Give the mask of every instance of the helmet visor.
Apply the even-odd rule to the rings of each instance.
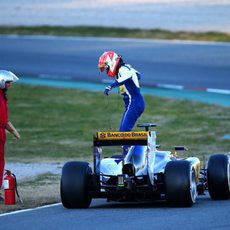
[[[99,71],[102,72],[106,69],[103,67],[99,67]]]
[[[108,69],[108,65],[106,64],[101,64],[103,65],[98,65],[99,71],[102,72],[106,69]]]

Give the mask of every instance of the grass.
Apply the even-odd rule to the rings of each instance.
[[[125,28],[107,27],[85,26],[61,27],[63,26],[16,26],[18,27],[10,26],[0,26],[0,34],[7,34],[30,35],[46,35],[69,36],[84,36],[107,37],[116,37],[133,38],[156,39],[182,40],[208,41],[230,42],[230,34],[228,33],[216,32],[212,31],[208,32],[198,32],[172,31],[157,29],[131,29]]]
[[[16,198],[16,205],[0,205],[0,213],[10,212],[12,211],[26,209],[49,204],[56,203],[60,202],[60,198],[59,189],[60,184],[59,183],[60,179],[58,175],[50,174],[52,173],[48,173],[46,174],[40,175],[36,177],[29,180],[20,182],[18,186],[18,189],[19,195],[23,203],[20,203],[17,197]]]
[[[65,162],[71,160],[75,160],[92,161],[92,143],[93,135],[98,131],[105,131],[110,129],[117,130],[118,128],[123,109],[123,103],[121,98],[115,93],[106,98],[102,92],[90,92],[86,91],[62,89],[34,86],[14,85],[9,92],[9,109],[10,119],[20,132],[22,138],[16,142],[11,135],[7,135],[6,158],[7,161],[35,162]],[[157,130],[158,142],[161,146],[161,150],[172,150],[174,145],[185,145],[189,147],[189,154],[201,158],[217,152],[229,152],[230,148],[230,141],[220,139],[223,135],[230,132],[229,121],[230,113],[230,109],[225,107],[208,105],[200,103],[183,100],[172,100],[149,96],[145,96],[147,108],[137,123],[153,122],[158,124]],[[60,202],[59,186],[60,175],[55,175],[48,173],[19,182],[18,191],[25,203],[10,206],[0,205],[0,213],[39,206],[52,203]]]
[[[118,129],[123,110],[123,105],[122,98],[114,92],[110,97],[105,97],[102,92],[91,92],[76,90],[50,88],[46,87],[15,85],[9,93],[9,108],[10,118],[15,126],[19,129],[21,136],[20,141],[16,141],[9,134],[6,148],[7,152],[7,160],[28,162],[35,161],[50,161],[74,159],[80,159],[92,161],[92,145],[93,135],[98,131],[105,131],[111,129],[116,131]],[[230,141],[221,139],[224,134],[230,133],[229,121],[230,113],[230,109],[228,108],[183,100],[164,99],[157,97],[149,96],[145,96],[146,104],[146,110],[138,121],[138,123],[144,123],[148,122],[157,123],[157,132],[158,142],[164,150],[171,150],[174,145],[186,145],[190,150],[190,154],[201,157],[218,152],[225,152],[230,150]]]

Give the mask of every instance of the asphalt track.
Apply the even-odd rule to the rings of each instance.
[[[35,230],[40,229],[44,230],[57,229],[55,230],[64,229],[72,230],[91,229],[146,229],[178,230],[183,229],[189,230],[206,229],[223,229],[230,230],[230,200],[226,201],[212,201],[207,194],[206,196],[200,197],[192,208],[168,208],[164,202],[142,203],[108,203],[102,199],[93,200],[90,208],[78,210],[65,209],[61,204],[49,207],[39,208],[37,209],[4,215],[0,215],[1,229],[11,230],[20,229],[25,229]]]
[[[98,58],[105,50],[114,50],[123,56],[126,62],[131,64],[142,73],[142,84],[149,86],[159,84],[167,84],[185,86],[186,88],[199,89],[204,89],[209,88],[230,90],[230,43],[185,42],[177,41],[162,41],[138,39],[87,38],[81,37],[77,38],[69,37],[29,36],[0,36],[0,68],[11,70],[23,76],[25,75],[51,79],[58,77],[59,80],[79,80],[99,82],[101,81],[97,70]]]
[[[103,75],[100,78],[97,68],[97,60],[101,53],[106,50],[116,50],[118,53],[123,54],[128,63],[132,63],[143,75],[141,82],[142,86],[152,87],[157,85],[157,89],[149,88],[143,88],[143,93],[155,95],[163,97],[193,100],[230,107],[230,43],[218,43],[167,41],[132,39],[83,38],[40,36],[15,36],[0,36],[0,68],[11,70],[19,75],[22,83],[37,84],[52,86],[53,85],[61,87],[80,88],[94,90],[101,89],[102,85],[92,85],[92,82],[99,83],[104,80],[108,81],[109,79]],[[186,89],[181,92],[172,89]],[[213,91],[221,94],[213,93]]]

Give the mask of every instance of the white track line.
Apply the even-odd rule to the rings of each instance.
[[[209,88],[198,88],[188,87],[180,85],[163,84],[155,84],[154,86],[158,88],[172,89],[179,90],[184,90],[199,91],[203,91],[211,93],[224,94],[230,95],[228,94],[230,94],[230,90]]]
[[[207,90],[205,91],[215,93],[226,94],[230,94],[230,90],[216,89],[211,88],[207,88]]]
[[[22,213],[26,212],[33,211],[46,208],[57,206],[61,204],[62,203],[54,203],[56,204],[47,205],[39,207],[27,209],[22,210],[14,211],[7,213],[0,214],[0,217],[11,215],[18,214],[18,213]]]

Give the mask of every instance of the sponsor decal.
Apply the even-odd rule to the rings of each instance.
[[[145,132],[143,131],[141,132],[98,132],[97,135],[98,139],[101,140],[115,140],[132,139],[136,140],[143,139],[143,140],[147,139],[149,132]]]
[[[106,138],[106,133],[100,133],[99,136],[99,138],[103,138],[101,139]]]

